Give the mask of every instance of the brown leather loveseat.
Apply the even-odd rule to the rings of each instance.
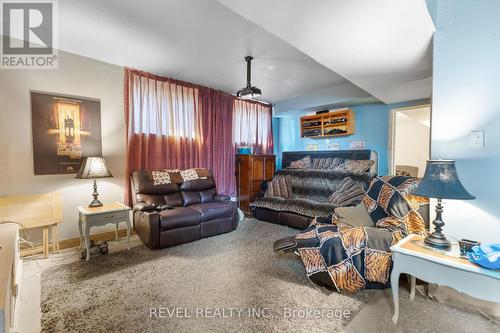
[[[151,249],[162,248],[193,241],[235,230],[238,223],[237,203],[229,201],[229,196],[217,196],[214,180],[211,174],[203,179],[190,180],[177,183],[154,185],[150,170],[149,171],[134,172],[132,179],[133,213],[134,229],[146,246]]]

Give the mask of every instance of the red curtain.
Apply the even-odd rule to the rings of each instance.
[[[157,170],[175,168],[182,169],[196,167],[207,168],[213,172],[218,192],[230,195],[235,194],[235,179],[234,175],[235,151],[232,135],[233,103],[235,98],[229,94],[211,89],[126,68],[125,73],[125,117],[127,132],[127,155],[125,200],[129,205],[131,201],[130,186],[130,177],[135,170]]]
[[[207,88],[200,89],[201,109],[202,140],[203,139],[202,149],[204,166],[212,171],[217,185],[218,192],[231,195],[235,194],[235,147],[232,139],[233,117],[233,105],[234,97],[226,93]]]

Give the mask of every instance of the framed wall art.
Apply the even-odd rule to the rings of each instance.
[[[102,152],[100,100],[94,99],[31,91],[31,100],[33,143],[34,165],[35,175],[65,174],[72,174],[78,172],[83,156],[101,156]]]

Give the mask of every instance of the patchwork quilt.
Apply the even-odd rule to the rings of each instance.
[[[353,227],[341,224],[333,213],[328,217],[317,217],[310,226],[295,237],[298,245],[297,250],[305,267],[309,279],[319,286],[345,293],[355,293],[366,288],[383,288],[388,285],[392,263],[390,247],[410,233],[426,235],[424,220],[418,211],[419,207],[428,203],[427,199],[414,196],[409,193],[419,185],[420,179],[398,176],[376,177],[372,182],[363,200],[374,223],[374,227]]]

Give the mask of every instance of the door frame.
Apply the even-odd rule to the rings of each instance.
[[[396,108],[390,110],[389,118],[388,139],[388,167],[389,175],[395,175],[395,144],[396,122],[396,112],[422,108],[425,107],[429,107],[430,109],[429,146],[428,148],[429,152],[429,159],[431,155],[432,121],[432,104],[428,103],[418,105],[406,107]]]

